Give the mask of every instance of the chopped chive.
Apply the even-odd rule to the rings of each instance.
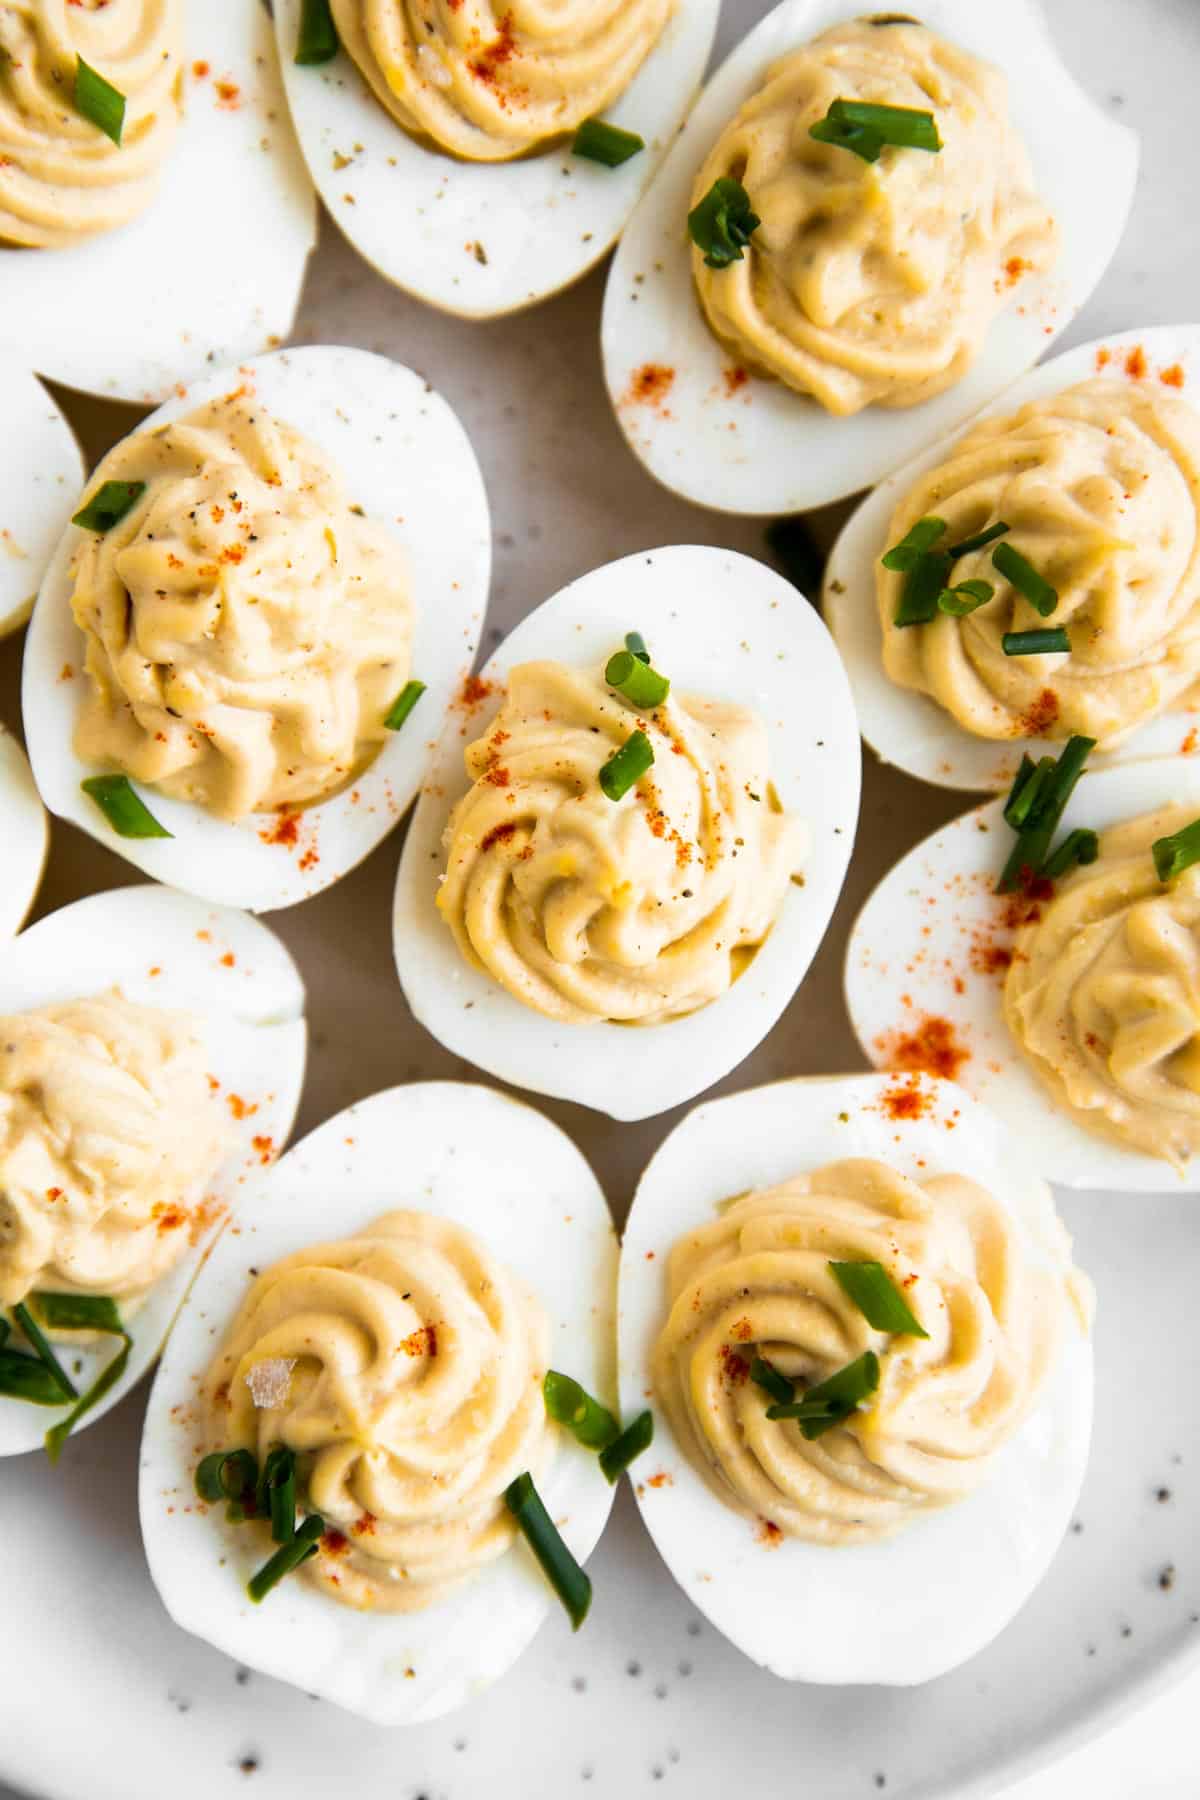
[[[786,517],[774,521],[767,527],[765,538],[768,550],[787,578],[806,598],[814,599],[820,594],[826,559],[806,521],[800,517]]]
[[[1015,830],[1020,830],[1035,807],[1048,781],[1056,768],[1056,760],[1051,756],[1044,757],[1036,765],[1025,755],[1004,808],[1004,820]]]
[[[1042,617],[1050,616],[1057,607],[1060,598],[1057,591],[1010,543],[999,543],[992,553],[992,564],[1017,591],[1023,595]]]
[[[274,1587],[290,1573],[317,1553],[317,1542],[325,1530],[324,1519],[319,1515],[313,1513],[308,1515],[289,1541],[281,1546],[251,1578],[247,1584],[247,1592],[253,1603],[259,1604]]]
[[[769,1394],[776,1404],[788,1405],[795,1401],[795,1385],[767,1360],[759,1356],[755,1356],[750,1363],[750,1378],[760,1387]]]
[[[908,573],[914,568],[922,556],[934,546],[946,531],[946,522],[938,516],[930,515],[918,520],[898,543],[887,550],[881,558],[882,566],[893,572]]]
[[[5,1347],[0,1347],[0,1395],[36,1405],[60,1407],[64,1404],[65,1397],[57,1379],[51,1370],[37,1357]]]
[[[105,482],[72,518],[72,524],[97,533],[106,533],[122,520],[145,491],[147,483],[140,481],[110,481]]]
[[[1064,627],[1003,633],[1001,647],[1005,656],[1020,656],[1056,653],[1069,653],[1071,647],[1069,635]]]
[[[642,710],[652,710],[665,700],[670,690],[670,682],[629,650],[615,652],[606,665],[605,672],[606,682],[618,691],[633,705]]]
[[[880,1363],[874,1352],[868,1351],[857,1359],[807,1391],[797,1400],[789,1404],[769,1407],[766,1416],[770,1419],[796,1419],[805,1439],[812,1440],[850,1416],[879,1387]]]
[[[150,812],[125,775],[110,774],[87,778],[81,782],[81,789],[93,799],[117,834],[128,839],[172,838],[173,834],[166,830]]]
[[[402,727],[426,689],[425,684],[416,679],[408,681],[390,707],[383,721],[385,729],[396,732]]]
[[[921,1325],[882,1264],[877,1261],[868,1260],[859,1262],[830,1261],[828,1267],[841,1288],[873,1328],[893,1334],[927,1338],[928,1334]]]
[[[197,1493],[200,1498],[212,1504],[227,1501],[226,1519],[233,1524],[258,1516],[259,1470],[257,1460],[250,1450],[244,1448],[232,1451],[217,1451],[204,1457],[196,1469],[194,1480]]]
[[[652,660],[644,639],[639,632],[630,632],[625,635],[625,648],[641,661],[648,664]]]
[[[919,557],[907,575],[894,617],[894,623],[898,629],[929,622],[937,615],[939,595],[944,591],[949,577],[951,565],[950,558],[943,552],[926,552]]]
[[[985,604],[992,598],[994,591],[993,584],[981,579],[969,579],[950,588],[945,588],[938,595],[937,604],[939,611],[954,617],[966,617]]]
[[[80,56],[77,59],[74,87],[74,103],[77,111],[102,132],[117,146],[121,145],[126,106],[126,97]]]
[[[653,1440],[653,1416],[648,1410],[638,1415],[599,1456],[600,1468],[611,1485],[615,1483],[632,1462],[648,1448]]]
[[[838,98],[831,103],[827,112],[827,121],[872,133],[884,145],[936,153],[943,149],[934,116],[929,110]],[[814,127],[809,135],[817,135]]]
[[[0,1347],[4,1346],[8,1338],[11,1334],[11,1324],[7,1319],[0,1316]]]
[[[577,1631],[585,1620],[591,1603],[592,1587],[590,1579],[571,1553],[546,1510],[529,1473],[525,1471],[511,1483],[504,1493],[505,1504],[571,1619],[573,1629]]]
[[[289,1543],[295,1534],[296,1490],[296,1469],[294,1452],[289,1448],[279,1444],[268,1453],[255,1488],[255,1511],[258,1516],[270,1516],[272,1540],[279,1545]]]
[[[1086,866],[1095,862],[1099,854],[1099,839],[1096,831],[1086,828],[1077,828],[1070,831],[1055,851],[1045,862],[1043,872],[1046,878],[1053,880],[1061,878],[1076,864]]]
[[[987,545],[1008,532],[1010,528],[1006,522],[999,521],[986,529],[951,546],[947,553],[955,560]]]
[[[595,1399],[573,1378],[554,1370],[546,1372],[543,1383],[543,1395],[546,1412],[552,1419],[568,1428],[579,1442],[587,1448],[603,1450],[619,1436],[619,1425],[611,1412]]]
[[[124,1329],[116,1302],[107,1296],[44,1292],[37,1292],[30,1299],[47,1328],[62,1330],[89,1330],[122,1336]]]
[[[53,1349],[24,1303],[19,1303],[13,1307],[14,1318],[33,1348],[38,1359],[50,1372],[59,1385],[61,1399],[78,1399],[78,1391],[59,1361]]]
[[[653,764],[654,756],[651,742],[642,729],[634,731],[621,747],[611,755],[600,769],[598,779],[603,792],[611,801],[618,802]]]
[[[827,115],[810,126],[809,135],[813,140],[848,150],[869,164],[878,161],[884,147],[884,139],[871,128],[834,115],[831,108]]]
[[[124,1343],[116,1355],[105,1367],[90,1388],[79,1398],[69,1414],[45,1434],[44,1444],[46,1453],[52,1464],[57,1462],[63,1445],[81,1418],[96,1406],[99,1402],[116,1384],[125,1372],[132,1349],[132,1338],[123,1330]]]
[[[332,60],[338,53],[339,41],[328,0],[302,0],[300,25],[294,61],[299,66],[317,66]]]
[[[1057,759],[1026,812],[1025,821],[997,883],[997,892],[1004,893],[1019,887],[1027,873],[1036,876],[1040,874],[1059,822],[1096,740],[1081,736],[1073,736]]]
[[[704,262],[712,268],[723,268],[743,258],[743,250],[762,221],[751,207],[748,193],[740,182],[730,177],[719,177],[688,215],[687,223],[690,239],[704,254]]]
[[[1200,818],[1179,831],[1154,841],[1152,851],[1156,870],[1159,880],[1164,883],[1172,881],[1200,859]]]
[[[646,148],[644,139],[636,133],[613,125],[601,119],[590,118],[584,120],[577,129],[571,147],[574,154],[610,167],[619,166]]]

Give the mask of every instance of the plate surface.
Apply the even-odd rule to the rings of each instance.
[[[728,1800],[752,1772],[761,1792],[848,1800],[977,1800],[1101,1725],[1200,1653],[1200,1567],[1193,1548],[1200,1497],[1200,1347],[1187,1327],[1195,1307],[1196,1213],[1176,1199],[1059,1196],[1082,1263],[1098,1281],[1097,1420],[1080,1522],[1028,1609],[979,1659],[929,1688],[893,1693],[798,1689],[765,1676],[699,1620],[662,1565],[624,1492],[591,1566],[596,1609],[577,1640],[553,1618],[515,1670],[468,1711],[400,1734],[375,1730],[259,1677],[240,1685],[234,1664],[178,1632],[156,1600],[144,1567],[136,1519],[137,1397],[69,1446],[57,1475],[31,1457],[4,1471],[0,1525],[11,1548],[4,1583],[13,1632],[0,1697],[0,1781],[48,1800],[292,1800],[343,1790],[349,1769],[362,1800],[453,1800],[688,1795],[690,1800]],[[481,454],[497,524],[497,574],[487,649],[540,599],[595,564],[661,543],[706,541],[762,555],[761,525],[702,513],[656,488],[621,444],[598,370],[599,275],[532,313],[485,327],[448,319],[396,294],[330,231],[315,262],[300,326],[303,339],[361,343],[418,367],[459,411]],[[1200,286],[1191,161],[1178,150],[1200,75],[1200,11],[1188,0],[1110,0],[1100,32],[1091,0],[1046,0],[1053,37],[1084,88],[1143,132],[1145,180],[1129,231],[1099,293],[1071,330],[1071,342],[1180,316],[1180,293]],[[300,1131],[390,1082],[473,1076],[410,1021],[391,970],[390,915],[396,840],[334,889],[272,922],[301,962],[314,1041]],[[923,786],[868,761],[859,843],[837,916],[801,993],[760,1049],[719,1092],[787,1076],[863,1067],[839,998],[846,933],[868,891],[900,854],[963,808],[963,797]],[[638,1176],[679,1115],[621,1128],[576,1106],[536,1101],[585,1151],[622,1219]],[[41,907],[130,880],[127,864],[58,825]],[[766,0],[725,0],[720,53],[767,12]],[[73,409],[93,454],[128,426],[128,415]],[[0,715],[15,723],[19,640],[0,649]],[[1175,1379],[1148,1392],[1138,1371],[1169,1369]],[[1166,1591],[1157,1578],[1172,1562],[1179,1575]]]

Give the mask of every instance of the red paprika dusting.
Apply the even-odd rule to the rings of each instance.
[[[627,404],[645,404],[657,411],[663,411],[663,404],[673,385],[676,371],[671,367],[655,363],[646,363],[634,371],[622,401]]]
[[[418,1327],[397,1347],[405,1354],[411,1357],[426,1355],[433,1357],[437,1355],[437,1331],[435,1324]]]
[[[727,1384],[732,1387],[743,1384],[748,1377],[749,1363],[726,1343],[720,1347],[718,1354],[723,1376]]]
[[[240,88],[229,77],[215,82],[215,91],[218,97],[218,104],[221,110],[234,111],[240,107]]]
[[[1103,370],[1107,365],[1111,359],[1111,352],[1106,348],[1102,347],[1096,351],[1095,364],[1097,371]]]
[[[265,1166],[271,1162],[274,1154],[274,1142],[272,1137],[267,1135],[257,1135],[252,1138],[252,1147],[258,1155],[261,1163]]]
[[[247,1103],[240,1095],[230,1093],[227,1097],[227,1103],[234,1119],[240,1121],[254,1115],[258,1110],[257,1104]]]
[[[660,1489],[664,1487],[673,1486],[673,1478],[665,1471],[660,1471],[647,1479],[646,1485],[655,1489]]]
[[[731,1329],[731,1336],[739,1342],[749,1342],[753,1336],[753,1327],[748,1317],[743,1317],[734,1324]]]
[[[1032,263],[1027,259],[1014,255],[1007,260],[1004,266],[1004,272],[1008,286],[1014,286],[1025,273],[1033,267]]]
[[[156,1222],[158,1234],[164,1235],[187,1224],[188,1220],[188,1212],[177,1205],[158,1203],[153,1207],[151,1216]]]
[[[723,378],[726,395],[731,397],[747,384],[749,378],[747,370],[739,365],[723,368]]]
[[[1183,389],[1186,379],[1182,365],[1177,362],[1159,372],[1159,380],[1163,384],[1176,389]]]
[[[329,1528],[322,1535],[320,1541],[321,1547],[328,1556],[338,1557],[344,1555],[349,1548],[349,1541],[342,1532],[334,1528]]]
[[[771,1549],[775,1549],[779,1547],[783,1539],[782,1531],[774,1522],[764,1518],[760,1522],[760,1528],[756,1538],[758,1542]]]
[[[1181,742],[1179,749],[1180,755],[1190,755],[1196,750],[1198,737],[1197,728],[1192,727]]]
[[[970,1057],[970,1051],[958,1040],[954,1023],[944,1017],[923,1015],[914,1029],[885,1034],[876,1040],[876,1047],[890,1072],[923,1073],[956,1080],[962,1066]]]
[[[477,79],[495,85],[496,71],[517,55],[513,13],[509,11],[502,15],[497,26],[497,36],[480,50],[479,54],[467,64],[471,72]]]
[[[45,1198],[49,1201],[54,1202],[63,1198],[64,1194],[64,1190],[60,1187],[54,1186],[45,1190]]]
[[[258,833],[262,842],[290,847],[297,845],[299,835],[298,824],[298,816],[284,808],[280,808],[275,826]]]
[[[368,1511],[364,1511],[360,1518],[354,1522],[351,1528],[356,1536],[368,1536],[373,1535],[377,1522],[376,1516]]]
[[[1051,689],[1045,689],[1021,717],[1014,728],[1013,735],[1019,737],[1040,735],[1047,731],[1059,715],[1059,703],[1057,697]]]
[[[1126,355],[1124,363],[1125,372],[1131,379],[1143,379],[1147,372],[1147,362],[1142,346],[1136,345],[1130,349]]]
[[[199,80],[205,79],[210,72],[210,66],[207,61],[197,60],[192,64],[192,73],[195,78]]]
[[[490,829],[484,836],[480,843],[480,852],[486,852],[490,850],[498,843],[507,841],[513,837],[517,830],[517,824],[511,821],[499,824]]]

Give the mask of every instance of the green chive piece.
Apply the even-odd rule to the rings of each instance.
[[[127,514],[145,491],[147,483],[140,481],[106,481],[72,518],[72,524],[102,534],[116,526]]]
[[[247,1584],[247,1592],[251,1601],[258,1605],[277,1584],[317,1552],[317,1541],[324,1534],[325,1524],[321,1515],[313,1513],[308,1515],[289,1541],[280,1547],[252,1577]]]
[[[620,1429],[612,1413],[593,1397],[573,1378],[551,1369],[543,1379],[543,1395],[546,1412],[552,1419],[568,1428],[579,1442],[587,1448],[602,1450],[618,1438]]]
[[[1036,805],[1056,767],[1056,759],[1051,756],[1044,757],[1035,765],[1026,755],[1005,805],[1004,819],[1015,831],[1021,829]]]
[[[987,545],[1008,532],[1010,528],[1006,522],[1000,521],[980,532],[951,546],[948,553],[955,560]]]
[[[0,1348],[0,1396],[6,1397],[37,1405],[62,1407],[65,1397],[57,1379],[52,1372],[39,1358],[8,1348]]]
[[[45,1451],[51,1463],[57,1463],[63,1445],[82,1417],[96,1406],[121,1378],[127,1366],[132,1348],[132,1340],[127,1333],[123,1333],[124,1341],[116,1356],[107,1364],[90,1388],[79,1398],[69,1414],[60,1422],[47,1431],[44,1441]]]
[[[630,632],[625,635],[625,648],[641,661],[648,664],[652,660],[644,639],[639,632]]]
[[[1161,882],[1169,883],[1200,859],[1200,818],[1177,832],[1154,841],[1152,848],[1156,871]]]
[[[1077,828],[1069,833],[1045,863],[1043,872],[1047,879],[1058,880],[1077,864],[1085,866],[1095,863],[1099,854],[1099,836],[1093,829]]]
[[[904,1297],[880,1262],[869,1260],[860,1262],[829,1261],[828,1267],[843,1291],[873,1328],[893,1334],[927,1338],[928,1334],[916,1318]]]
[[[227,1517],[231,1522],[240,1522],[248,1516],[258,1516],[257,1496],[260,1477],[257,1460],[250,1450],[242,1448],[232,1451],[217,1451],[205,1456],[197,1467],[194,1479],[197,1495],[208,1503],[228,1502]]]
[[[969,579],[951,588],[945,588],[938,594],[937,605],[940,611],[954,617],[963,617],[972,613],[990,600],[994,592],[993,584],[981,579]]]
[[[338,53],[339,41],[328,0],[303,0],[298,38],[294,61],[299,66],[317,66],[332,60]]]
[[[743,258],[743,251],[753,233],[761,223],[759,216],[753,212],[747,191],[740,182],[730,177],[719,177],[708,192],[688,214],[688,232],[693,243],[704,252],[704,262],[712,268],[724,268]]]
[[[128,839],[171,839],[173,834],[166,830],[150,812],[125,775],[110,774],[87,778],[81,782],[81,789],[93,799],[117,834]]]
[[[1000,644],[1005,656],[1020,656],[1056,653],[1069,653],[1071,647],[1069,635],[1064,627],[1004,633]]]
[[[255,1490],[256,1513],[260,1516],[270,1515],[272,1541],[282,1545],[290,1542],[295,1534],[296,1490],[296,1469],[294,1452],[281,1444],[269,1451]]]
[[[670,690],[670,682],[630,650],[621,650],[609,659],[605,669],[605,681],[618,691],[634,706],[643,710],[652,710],[665,700]]]
[[[1075,735],[1069,740],[1027,811],[1024,824],[997,883],[997,892],[1003,893],[1019,888],[1028,877],[1040,875],[1059,823],[1096,740]]]
[[[886,141],[872,128],[833,115],[832,107],[827,115],[810,126],[809,135],[813,140],[848,150],[869,164],[878,161]]]
[[[28,1307],[22,1302],[13,1307],[14,1318],[33,1348],[38,1359],[50,1372],[59,1385],[61,1399],[78,1399],[78,1391],[59,1361],[53,1349],[34,1319]]]
[[[126,97],[80,56],[77,59],[74,88],[74,103],[77,111],[93,124],[117,146],[121,145],[126,106]]]
[[[654,753],[650,741],[642,729],[634,731],[621,747],[610,756],[599,771],[599,783],[606,796],[614,802],[619,801],[654,763]]]
[[[947,530],[946,522],[938,516],[930,515],[918,520],[898,543],[885,552],[881,559],[882,566],[893,572],[907,573],[914,569],[921,557],[933,547]]]
[[[846,1419],[878,1388],[880,1372],[879,1360],[874,1352],[869,1351],[819,1384],[809,1389],[794,1403],[767,1408],[768,1419],[796,1419],[805,1439],[812,1440]]]
[[[806,598],[814,599],[820,594],[826,559],[806,521],[799,517],[787,517],[775,521],[766,529],[765,538],[768,550],[787,578]]]
[[[610,168],[619,166],[646,148],[644,139],[636,133],[613,125],[601,119],[591,118],[584,120],[577,129],[571,147],[574,154],[602,164]]]
[[[992,563],[1001,575],[1025,598],[1043,618],[1053,613],[1059,602],[1058,591],[1009,543],[999,543],[992,553]]]
[[[0,1315],[0,1347],[4,1346],[8,1338],[11,1334],[11,1323]]]
[[[591,1604],[592,1586],[590,1579],[569,1550],[546,1510],[529,1473],[525,1471],[513,1481],[504,1493],[505,1504],[571,1619],[573,1629],[577,1631],[584,1622]]]
[[[409,680],[392,704],[383,721],[385,729],[396,732],[402,727],[426,689],[425,684],[417,680]]]
[[[854,127],[874,134],[881,144],[936,153],[942,149],[934,115],[928,110],[837,98],[828,107],[827,120],[842,126]]]
[[[614,1484],[633,1461],[649,1447],[653,1440],[653,1416],[648,1410],[638,1415],[599,1456],[600,1467],[610,1484]]]
[[[44,1324],[51,1330],[87,1330],[123,1336],[124,1328],[116,1301],[106,1296],[45,1292],[37,1292],[32,1297],[32,1303]]]
[[[945,590],[951,567],[950,557],[943,552],[927,552],[919,556],[906,578],[894,618],[894,624],[899,628],[928,623],[937,615],[939,595]]]
[[[795,1385],[768,1361],[756,1355],[750,1363],[750,1377],[756,1384],[767,1392],[776,1404],[789,1405],[795,1401]]]

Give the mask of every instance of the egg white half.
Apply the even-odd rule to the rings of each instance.
[[[17,934],[33,903],[42,876],[49,847],[49,823],[36,789],[29,765],[17,739],[0,724],[0,940]]]
[[[632,448],[659,481],[688,499],[719,510],[745,514],[789,513],[819,506],[872,484],[960,424],[1035,363],[1091,294],[1116,250],[1132,200],[1138,160],[1137,137],[1105,117],[1078,87],[1052,44],[1037,0],[982,6],[978,0],[931,0],[917,8],[922,23],[1009,72],[1011,115],[1029,151],[1038,188],[1062,231],[1058,263],[1045,277],[1028,276],[1009,307],[994,320],[978,358],[960,382],[920,406],[892,410],[872,406],[849,418],[835,417],[778,382],[753,375],[736,385],[726,378],[737,360],[712,336],[695,298],[686,223],[694,175],[730,118],[761,85],[771,64],[848,16],[845,0],[784,0],[735,50],[710,81],[624,233],[607,282],[602,329],[605,377],[617,418]],[[650,404],[640,397],[636,374],[649,364],[672,371],[669,389]]]
[[[220,1104],[228,1110],[229,1149],[206,1195],[217,1208],[239,1208],[243,1189],[278,1155],[290,1134],[303,1087],[307,1039],[302,980],[288,952],[269,928],[244,914],[211,906],[171,889],[148,885],[103,892],[74,903],[33,924],[12,944],[0,944],[0,1015],[61,1003],[118,988],[129,1001],[190,1012],[201,1020],[211,1076],[218,1082]],[[134,1346],[123,1378],[75,1427],[74,1436],[94,1423],[122,1399],[153,1363],[218,1223],[216,1215],[207,1228],[199,1228],[180,1262],[127,1319]],[[0,1397],[0,1457],[42,1448],[44,1433],[69,1412]],[[119,1349],[118,1341],[107,1338],[64,1355],[82,1393]]]
[[[878,560],[887,549],[890,516],[917,479],[948,456],[954,440],[948,437],[885,480],[856,510],[837,539],[825,568],[822,609],[841,652],[854,691],[864,738],[882,760],[932,784],[949,788],[991,791],[1008,790],[1023,755],[1057,754],[1063,741],[1043,738],[986,739],[972,735],[930,697],[894,684],[884,671],[875,579]],[[1030,372],[984,411],[988,415],[1014,413],[1028,402],[1046,398],[1100,373],[1124,378],[1124,362],[1132,351],[1142,349],[1148,366],[1143,381],[1153,388],[1162,372],[1178,366],[1183,370],[1183,399],[1200,406],[1200,325],[1150,327],[1121,333],[1072,348]],[[1092,753],[1097,763],[1119,762],[1176,752],[1189,732],[1195,715],[1175,710],[1148,722],[1112,751]]]
[[[161,191],[145,213],[124,227],[69,248],[50,250],[0,248],[0,349],[10,348],[44,375],[89,392],[151,404],[218,363],[235,362],[278,344],[289,334],[317,229],[317,201],[288,121],[269,19],[257,0],[195,0],[186,7],[185,114],[163,172]]]
[[[486,608],[491,544],[486,492],[469,440],[451,409],[418,375],[388,359],[358,349],[323,346],[277,352],[199,380],[152,415],[143,430],[181,415],[231,390],[249,386],[268,410],[313,440],[335,460],[353,500],[393,534],[408,575],[414,614],[412,674],[427,686],[413,713],[351,786],[295,815],[295,830],[279,831],[279,815],[258,813],[234,824],[148,787],[140,790],[151,812],[173,836],[169,841],[119,838],[79,783],[97,770],[75,756],[72,737],[84,701],[83,638],[71,616],[69,565],[81,528],[67,527],[43,584],[27,641],[23,678],[23,708],[31,760],[46,804],[149,874],[208,900],[261,912],[288,906],[318,893],[355,867],[394,828],[413,798],[452,693],[473,660]]]
[[[532,612],[500,647],[482,673],[497,689],[473,711],[451,713],[406,838],[396,890],[393,940],[401,984],[415,1017],[450,1050],[513,1085],[592,1106],[619,1119],[646,1118],[688,1099],[734,1068],[761,1041],[787,1006],[819,947],[837,900],[853,844],[859,800],[860,758],[854,714],[840,660],[816,613],[784,577],[744,555],[703,546],[676,546],[628,556],[584,575]],[[569,1026],[525,1007],[483,971],[467,966],[435,904],[444,862],[441,839],[452,806],[469,786],[463,763],[464,744],[485,733],[500,706],[508,670],[523,660],[549,658],[577,667],[602,663],[633,629],[643,634],[660,669],[678,692],[718,697],[756,709],[766,721],[770,747],[769,770],[784,809],[798,814],[809,828],[803,886],[790,885],[770,935],[733,987],[692,1015],[635,1030],[615,1023]]]
[[[337,1115],[297,1145],[264,1181],[213,1250],[180,1313],[151,1396],[141,1454],[139,1506],[152,1579],[175,1622],[244,1663],[382,1725],[413,1724],[459,1707],[506,1671],[559,1603],[522,1543],[423,1612],[374,1616],[340,1605],[302,1580],[287,1580],[259,1607],[248,1601],[244,1583],[265,1558],[261,1534],[227,1525],[221,1509],[193,1505],[197,1390],[249,1286],[250,1275],[307,1246],[355,1234],[392,1208],[413,1208],[447,1218],[473,1232],[538,1294],[551,1323],[550,1362],[609,1403],[614,1393],[615,1234],[604,1197],[584,1158],[561,1131],[528,1107],[484,1088],[455,1083],[423,1083],[378,1093]],[[584,1561],[600,1538],[614,1495],[591,1453],[562,1431],[538,1490],[576,1558]]]
[[[660,1554],[693,1603],[747,1656],[783,1679],[825,1683],[912,1685],[932,1679],[975,1655],[1010,1621],[1043,1577],[1070,1522],[1085,1472],[1092,1410],[1091,1345],[1070,1332],[1036,1408],[1002,1452],[984,1486],[958,1504],[931,1514],[885,1542],[830,1548],[788,1538],[772,1546],[753,1522],[722,1504],[692,1466],[657,1408],[655,1445],[633,1472],[639,1507]],[[889,1084],[883,1076],[859,1075],[785,1081],[700,1105],[669,1136],[642,1177],[624,1234],[619,1288],[618,1341],[622,1409],[646,1405],[653,1345],[666,1318],[666,1260],[678,1237],[713,1218],[721,1201],[749,1188],[770,1185],[843,1156],[876,1157],[916,1179],[940,1172],[960,1173],[979,1182],[1030,1225],[1049,1203],[1048,1191],[1013,1147],[1004,1125],[950,1082],[923,1082],[923,1118],[894,1120],[881,1100]]]
[[[627,91],[603,114],[607,121],[643,136],[647,148],[615,170],[574,156],[567,143],[509,163],[472,163],[445,154],[407,134],[383,108],[344,49],[324,67],[298,67],[294,61],[302,0],[275,0],[276,33],[288,103],[313,180],[334,220],[358,250],[385,278],[438,308],[477,319],[508,313],[547,298],[585,273],[612,245],[684,119],[702,77],[715,32],[720,0],[688,0],[679,6]]]
[[[0,416],[4,428],[0,436],[0,639],[17,629],[28,617],[51,554],[72,513],[85,473],[82,455],[68,423],[24,359],[6,351],[0,341]],[[0,307],[0,337],[9,305],[5,266],[0,259],[0,291],[6,296]]]
[[[1013,1041],[1003,1014],[1004,958],[1016,934],[1004,921],[1012,897],[994,894],[995,882],[1016,838],[1003,819],[1003,801],[984,804],[939,830],[902,858],[877,886],[855,921],[847,952],[844,989],[852,1025],[867,1057],[879,1068],[894,1062],[898,1043],[929,1019],[948,1021],[951,1054],[962,1052],[957,1081],[991,1110],[1046,1177],[1069,1188],[1153,1192],[1200,1192],[1200,1158],[1182,1175],[1167,1163],[1086,1131],[1055,1103]],[[1200,759],[1173,757],[1116,766],[1083,776],[1064,814],[1059,837],[1075,827],[1108,828],[1168,804],[1191,805],[1200,816]]]

